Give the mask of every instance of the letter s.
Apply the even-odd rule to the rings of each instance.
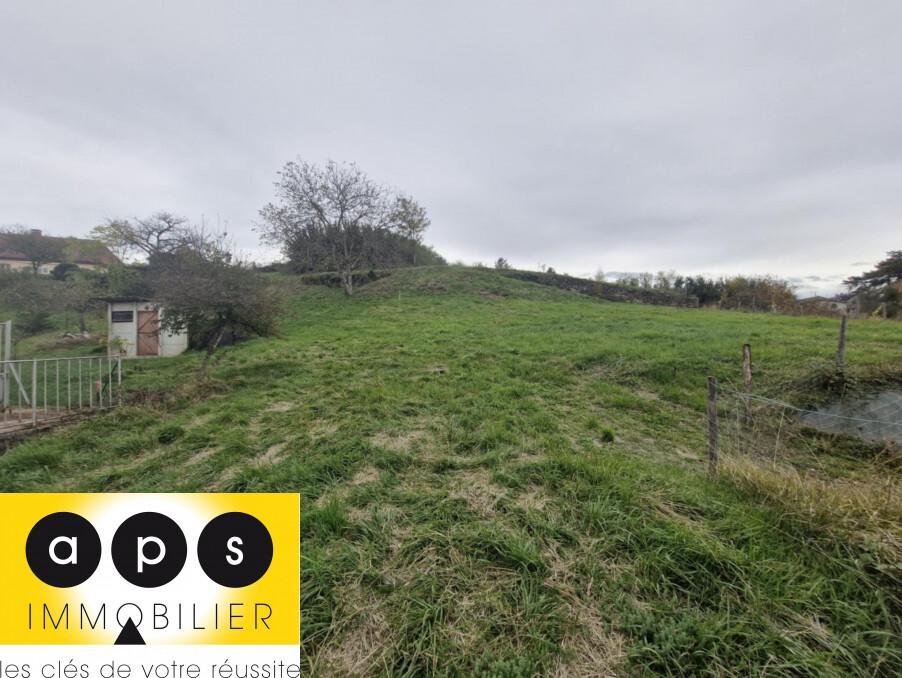
[[[227,548],[233,555],[227,555],[226,559],[228,563],[234,566],[241,564],[244,559],[244,553],[236,546],[242,546],[243,542],[241,538],[237,537],[231,537],[227,543]]]

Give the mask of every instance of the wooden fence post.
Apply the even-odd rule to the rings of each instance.
[[[842,374],[844,371],[847,327],[848,321],[848,316],[845,312],[841,317],[837,352],[836,357],[836,368],[838,372]]]
[[[708,432],[708,451],[709,473],[712,475],[716,474],[718,461],[718,433],[717,392],[717,383],[715,377],[709,376],[707,382],[707,410]]]

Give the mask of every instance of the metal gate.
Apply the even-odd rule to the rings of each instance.
[[[122,358],[118,356],[98,356],[15,360],[11,358],[11,322],[0,323],[0,399],[2,414],[0,421],[0,434],[7,428],[19,424],[34,425],[85,410],[107,409],[119,405],[122,399]]]
[[[8,406],[8,380],[9,376],[8,369],[6,362],[12,359],[12,321],[0,322],[0,406],[5,412]]]

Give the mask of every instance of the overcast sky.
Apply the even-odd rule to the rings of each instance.
[[[23,223],[56,234],[84,234],[106,217],[142,216],[161,209],[228,225],[241,248],[265,259],[252,227],[281,165],[292,158],[354,160],[374,178],[407,191],[428,208],[433,224],[425,239],[450,260],[491,261],[502,255],[521,268],[545,264],[574,274],[669,269],[693,273],[773,273],[828,291],[902,242],[902,2],[674,1],[322,1],[261,2],[126,0],[62,2],[3,0],[0,4],[0,223]]]

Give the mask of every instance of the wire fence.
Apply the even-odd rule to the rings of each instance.
[[[883,573],[902,583],[902,480],[898,471],[902,468],[902,387],[869,394],[849,393],[819,408],[805,408],[769,395],[761,395],[744,385],[718,384],[712,377],[709,381],[707,428],[709,469],[714,477],[752,492],[769,505],[850,540],[874,556]]]
[[[822,365],[811,371],[807,382],[796,379],[763,392],[755,390],[751,347],[748,343],[742,347],[741,380],[739,385],[717,383],[714,377],[708,378],[707,415],[709,469],[716,473],[720,455],[743,456],[752,459],[768,458],[775,463],[796,453],[815,452],[807,460],[817,459],[817,453],[823,446],[823,434],[852,438],[896,452],[902,444],[902,388],[876,390],[870,393],[847,392],[846,356],[848,316],[843,315],[840,320],[835,359],[830,366]],[[780,392],[803,391],[810,394],[826,387],[839,395],[835,399],[816,409],[795,405],[780,397]]]
[[[824,434],[831,436],[847,436],[870,444],[889,448],[902,445],[902,391],[886,391],[869,395],[850,396],[828,404],[819,409],[808,409],[770,397],[722,386],[717,389],[717,455],[740,455],[777,462],[805,452],[815,456],[824,448]]]

